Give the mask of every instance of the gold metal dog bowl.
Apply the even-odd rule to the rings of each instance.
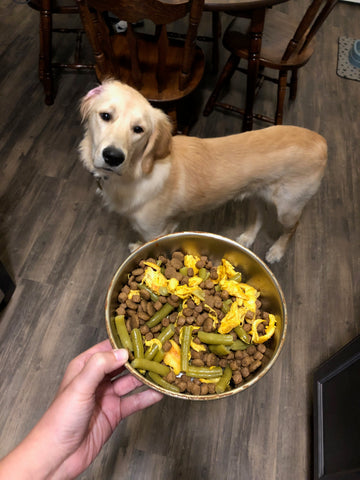
[[[185,253],[196,255],[207,255],[215,264],[220,264],[222,258],[226,258],[235,268],[243,274],[244,281],[260,291],[263,309],[277,316],[276,330],[270,341],[269,347],[273,353],[271,357],[264,361],[261,367],[248,377],[243,384],[224,393],[204,395],[193,395],[186,393],[178,393],[166,390],[150,381],[142,375],[127,362],[125,366],[130,372],[148,386],[164,394],[181,399],[196,400],[201,401],[218,399],[236,394],[250,387],[260,380],[270,369],[277,359],[284,344],[287,326],[287,313],[285,300],[282,290],[273,274],[264,262],[257,257],[254,253],[234,241],[211,233],[193,232],[182,232],[163,236],[145,244],[132,253],[117,270],[108,289],[105,308],[106,326],[109,338],[114,349],[122,347],[115,325],[115,311],[118,306],[118,295],[122,287],[127,281],[128,274],[137,267],[140,261],[149,257],[156,258],[160,255],[168,256],[177,250],[181,250]]]

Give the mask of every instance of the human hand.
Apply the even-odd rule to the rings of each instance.
[[[128,352],[124,349],[112,350],[110,342],[106,340],[83,353],[74,359],[69,365],[66,371],[57,396],[44,418],[56,431],[58,442],[58,448],[62,449],[64,455],[68,455],[62,466],[61,470],[65,470],[71,477],[76,476],[90,464],[113,432],[120,421],[135,412],[145,408],[160,400],[163,396],[155,391],[150,389],[121,398],[143,384],[130,374],[123,375],[114,381],[110,381],[124,370],[123,366],[128,359]]]
[[[23,465],[26,466],[26,458],[29,458],[30,466],[33,475],[25,478],[38,478],[67,479],[74,478],[89,466],[122,419],[159,401],[163,397],[159,392],[149,389],[121,398],[143,384],[130,374],[118,376],[123,370],[129,354],[125,349],[112,350],[110,342],[106,340],[87,350],[71,361],[66,371],[54,401],[36,426],[14,452],[8,456],[16,465],[16,456],[21,456]],[[5,467],[10,464],[5,462]]]

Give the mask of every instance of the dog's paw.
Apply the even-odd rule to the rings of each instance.
[[[141,242],[131,242],[133,243],[129,243],[128,247],[131,253],[133,252],[141,246],[144,244]]]
[[[284,254],[284,248],[278,245],[274,244],[267,252],[265,257],[267,262],[271,264],[278,262],[281,260]]]
[[[253,245],[255,238],[254,240],[253,236],[248,234],[248,233],[245,232],[238,237],[237,237],[236,241],[242,245],[247,248],[249,248]]]

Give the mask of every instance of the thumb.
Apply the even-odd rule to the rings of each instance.
[[[107,375],[123,366],[128,361],[128,352],[125,348],[111,351],[94,353],[89,359],[74,381],[77,387],[83,394],[92,395],[94,394],[98,386]]]

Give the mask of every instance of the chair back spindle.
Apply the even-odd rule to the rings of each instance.
[[[121,80],[137,89],[151,102],[160,105],[176,122],[175,103],[191,93],[201,81],[205,65],[203,53],[196,43],[198,29],[203,10],[204,0],[177,0],[172,3],[160,0],[131,0],[77,0],[78,6],[84,27],[91,44],[96,64],[95,69],[99,82],[110,77]],[[127,30],[121,34],[110,30],[107,20],[108,12],[127,22]],[[186,31],[184,40],[176,39],[168,35],[169,25],[180,20]],[[140,27],[136,24],[140,21],[144,24]]]
[[[309,46],[310,42],[314,39],[317,32],[337,2],[337,0],[323,1],[325,0],[313,0],[310,4],[300,22],[283,55],[282,61],[287,62],[293,53],[298,51],[300,53]],[[321,11],[321,7],[323,7]]]
[[[318,31],[324,22],[335,6],[338,0],[329,0],[331,1],[326,1],[319,15],[315,19],[309,32],[306,37],[305,41],[300,51],[300,53],[307,48],[310,43],[315,37]]]

